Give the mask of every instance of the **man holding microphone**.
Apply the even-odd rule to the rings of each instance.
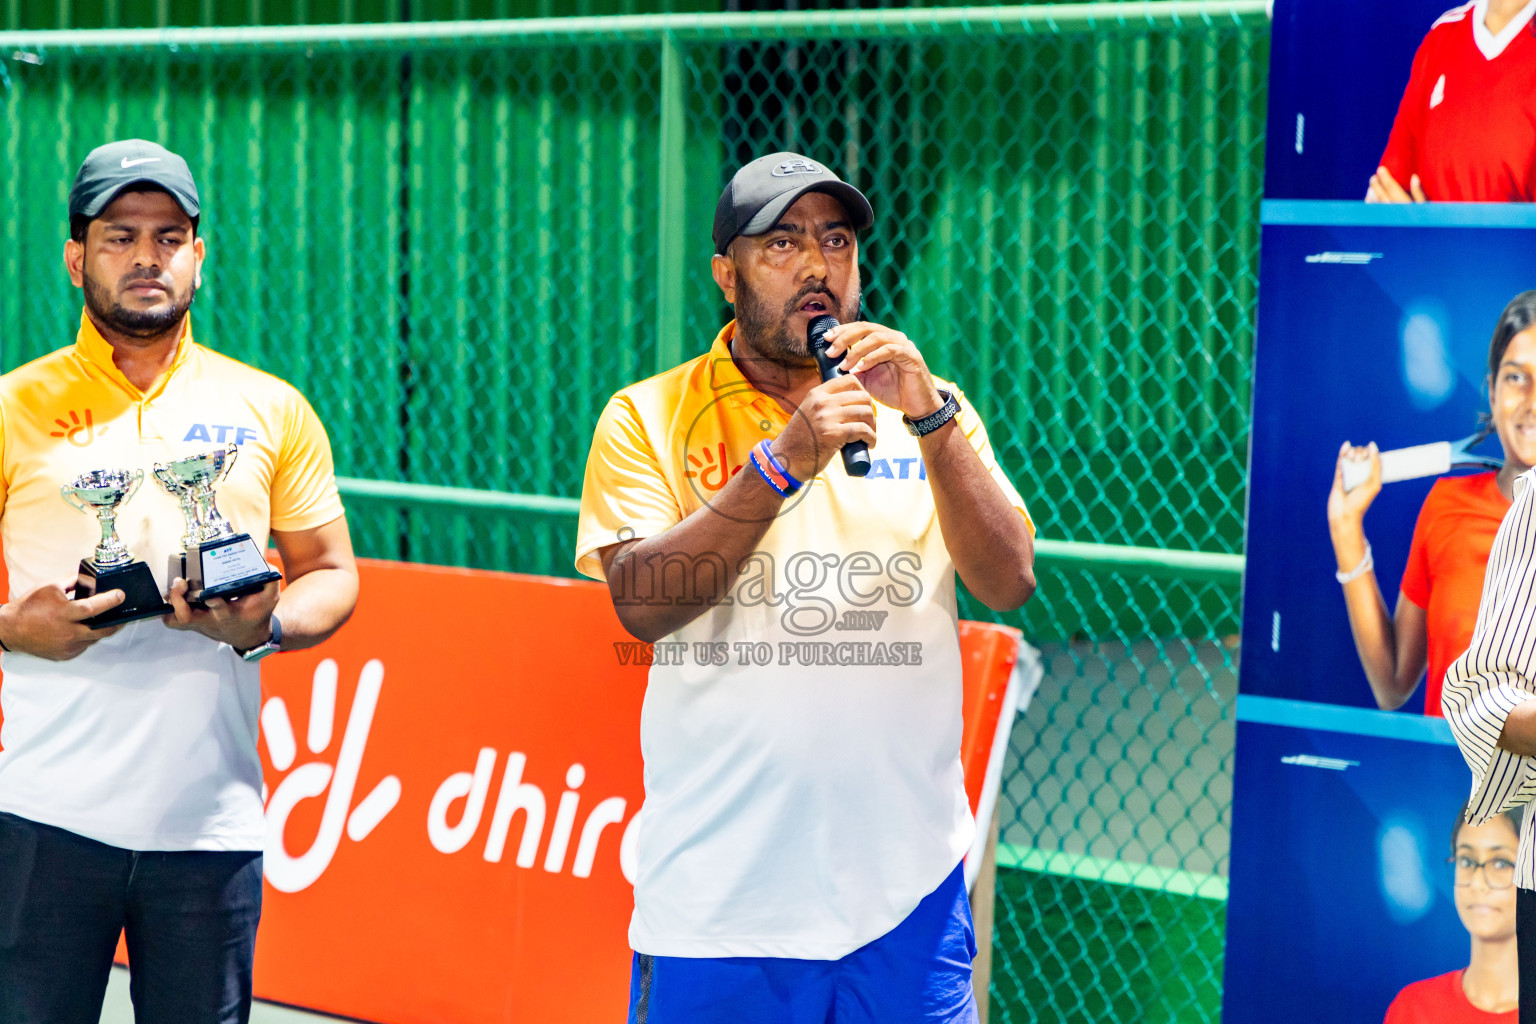
[[[719,199],[714,226],[713,276],[735,313],[704,355],[615,394],[599,419],[587,467],[576,549],[577,569],[608,583],[619,619],[635,637],[657,643],[641,720],[647,794],[639,832],[630,1019],[648,1024],[972,1021],[977,1015],[969,978],[974,943],[960,864],[974,834],[959,759],[962,694],[954,577],[994,610],[1017,609],[1034,591],[1032,526],[1022,500],[996,464],[985,430],[958,388],[932,377],[915,342],[896,329],[860,320],[859,237],[874,221],[863,193],[804,155],[777,152],[741,167]],[[830,358],[847,372],[824,382],[808,344],[808,326],[827,315],[846,322],[828,332]],[[837,454],[850,442],[865,442],[873,458],[867,477],[849,476]]]

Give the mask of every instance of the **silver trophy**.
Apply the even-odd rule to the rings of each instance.
[[[282,576],[272,568],[251,536],[237,531],[215,506],[214,486],[228,474],[238,456],[238,445],[231,445],[167,463],[156,463],[153,472],[158,483],[179,501],[185,521],[184,552],[171,556],[169,574],[187,581],[186,599],[190,605],[204,607],[209,599],[235,597],[259,591],[268,583]]]
[[[101,538],[91,557],[81,560],[73,597],[78,600],[111,590],[122,590],[125,600],[116,607],[82,621],[92,628],[103,628],[139,619],[164,615],[174,610],[165,601],[147,564],[134,558],[116,532],[115,524],[119,508],[131,498],[143,482],[144,470],[102,469],[81,474],[61,488],[62,499],[72,507],[99,520]]]

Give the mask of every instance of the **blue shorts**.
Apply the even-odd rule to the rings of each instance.
[[[978,1019],[973,991],[971,962],[977,950],[961,865],[894,930],[836,961],[778,958],[685,958],[634,954],[628,1024],[974,1024]]]

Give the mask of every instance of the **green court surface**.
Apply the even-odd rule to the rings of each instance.
[[[1225,905],[1221,900],[1061,875],[998,867],[990,1024],[1019,1024],[1036,1021],[1063,1024],[1118,1022],[1145,1024],[1219,1020]]]

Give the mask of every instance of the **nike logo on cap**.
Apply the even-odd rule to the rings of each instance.
[[[121,167],[125,169],[149,162],[158,162],[163,158],[140,158],[131,160],[125,157],[121,162]]]

